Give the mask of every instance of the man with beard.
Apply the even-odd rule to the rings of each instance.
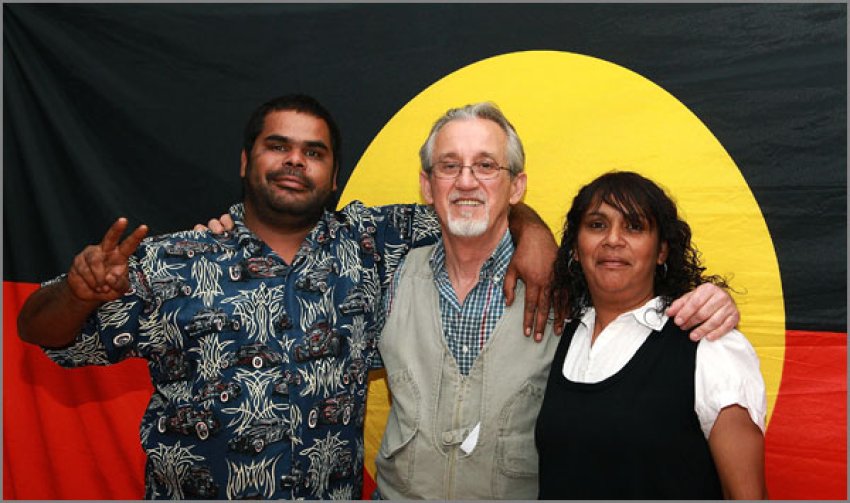
[[[258,108],[246,126],[241,162],[245,202],[229,209],[236,226],[223,235],[193,230],[143,240],[148,228],[140,226],[121,241],[128,220],[116,220],[99,244],[86,247],[74,260],[67,274],[48,282],[28,299],[17,321],[22,340],[43,346],[47,355],[62,366],[104,365],[135,357],[147,359],[154,391],[141,422],[141,443],[146,455],[146,498],[192,498],[357,499],[362,491],[363,453],[362,431],[367,387],[366,373],[376,355],[376,337],[382,326],[380,298],[399,259],[412,247],[433,242],[440,228],[430,208],[413,205],[369,208],[356,201],[337,212],[324,209],[336,189],[340,135],[331,115],[313,98],[297,95],[274,99]],[[537,291],[546,291],[556,246],[549,230],[540,221],[526,225],[522,237],[539,269],[523,276],[537,277]]]
[[[381,497],[394,500],[417,499],[444,500],[505,499],[537,499],[538,456],[534,441],[534,428],[557,344],[550,321],[540,344],[518,336],[523,326],[523,306],[519,303],[506,307],[502,294],[508,264],[514,253],[507,215],[522,198],[526,188],[525,153],[516,130],[496,106],[485,102],[452,109],[436,121],[420,152],[420,182],[424,200],[435,208],[443,234],[435,245],[413,249],[397,268],[385,301],[388,314],[378,345],[393,399],[382,442],[376,459],[378,492]],[[715,299],[719,316],[736,310],[729,296],[715,285],[701,285],[701,294]],[[516,293],[522,299],[522,283]]]

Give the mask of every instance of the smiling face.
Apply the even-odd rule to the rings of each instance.
[[[478,237],[490,232],[497,233],[499,238],[507,228],[507,217],[510,205],[519,202],[525,190],[525,173],[520,173],[512,178],[507,170],[501,170],[495,178],[490,180],[478,180],[469,168],[463,168],[456,179],[441,179],[432,174],[420,173],[420,179],[423,196],[428,204],[432,204],[445,230],[456,237]],[[444,125],[435,138],[431,162],[455,161],[465,166],[488,159],[501,166],[507,165],[507,135],[498,124],[490,120],[477,118],[453,120]]]
[[[642,217],[639,222],[632,222],[618,209],[606,203],[590,205],[581,219],[574,258],[580,262],[594,306],[600,303],[619,306],[624,311],[638,307],[654,296],[653,283],[655,268],[666,260],[667,243],[659,243],[658,230]]]
[[[312,115],[291,110],[270,111],[265,117],[264,126],[254,143],[250,154],[242,152],[241,175],[244,181],[246,210],[255,212],[259,218],[273,221],[282,215],[313,222],[318,219],[326,203],[336,189],[336,176],[329,130],[325,121]]]

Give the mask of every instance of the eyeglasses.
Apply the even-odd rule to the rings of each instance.
[[[500,170],[511,170],[507,167],[499,166],[497,162],[488,159],[475,162],[467,166],[463,165],[458,161],[442,161],[435,163],[432,167],[432,172],[437,178],[444,179],[455,179],[461,174],[464,168],[469,168],[474,176],[479,180],[488,180],[496,178]]]

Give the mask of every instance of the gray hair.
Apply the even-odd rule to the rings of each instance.
[[[501,127],[507,136],[507,147],[508,167],[512,177],[524,171],[525,157],[524,150],[520,139],[515,129],[494,102],[480,102],[462,107],[450,109],[434,123],[427,139],[420,149],[419,155],[422,169],[425,173],[430,174],[432,167],[432,156],[436,136],[445,125],[454,120],[469,120],[478,118],[492,121]]]

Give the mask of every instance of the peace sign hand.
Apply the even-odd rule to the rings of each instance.
[[[99,244],[87,246],[81,253],[76,256],[68,273],[67,282],[73,295],[80,300],[90,302],[107,302],[118,298],[129,290],[128,265],[129,256],[133,254],[148,231],[147,226],[141,225],[122,241],[120,239],[128,225],[128,219],[121,217],[108,230]]]

